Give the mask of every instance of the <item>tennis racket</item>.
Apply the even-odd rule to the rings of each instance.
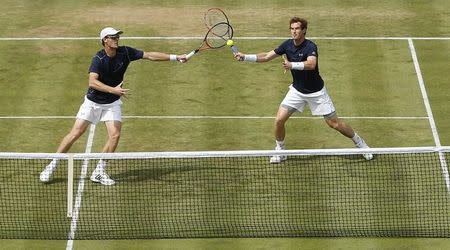
[[[206,34],[204,39],[203,40],[201,45],[195,50],[189,53],[186,57],[188,59],[198,52],[210,49],[217,49],[225,46],[228,40],[231,40],[233,36],[233,28],[228,23],[224,22],[219,22],[211,27]]]
[[[205,12],[204,17],[204,22],[207,28],[210,29],[216,24],[219,23],[226,23],[231,26],[228,17],[223,10],[222,10],[218,8],[210,8]],[[230,46],[230,47],[233,53],[235,54],[239,52],[237,47],[234,44]]]
[[[215,25],[219,23],[226,22],[224,23],[230,24],[229,20],[226,14],[221,9],[217,8],[211,8],[207,10],[204,15],[204,22],[208,30],[209,29],[210,29]]]
[[[287,62],[286,54],[283,54],[282,57],[282,62],[285,63]],[[284,74],[286,74],[287,70],[285,68],[284,70]]]

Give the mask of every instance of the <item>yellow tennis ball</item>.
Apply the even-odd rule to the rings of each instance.
[[[234,44],[233,40],[229,39],[231,40],[227,40],[227,44],[226,42],[227,46],[232,46]]]

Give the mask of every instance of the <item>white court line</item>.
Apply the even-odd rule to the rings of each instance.
[[[317,40],[450,40],[450,37],[354,37],[350,36],[348,37],[308,37],[308,39]],[[22,41],[45,40],[99,40],[99,37],[4,37],[0,37],[0,41]],[[131,40],[196,40],[203,39],[203,36],[142,36],[132,36],[128,37],[124,36],[120,39]],[[234,37],[235,40],[283,40],[288,39],[291,37],[268,36],[246,37]]]
[[[66,250],[72,250],[73,248],[74,241],[78,218],[79,216],[79,212],[81,205],[81,200],[84,189],[84,185],[85,179],[87,175],[87,171],[89,160],[85,159],[83,162],[80,176],[80,180],[78,185],[78,189],[76,198],[71,221],[70,230],[68,234],[68,239],[66,247]],[[91,124],[85,151],[85,153],[91,153],[93,141],[95,130],[95,124]]]
[[[275,119],[275,116],[124,116],[124,118],[135,119]],[[420,119],[428,119],[428,117],[357,117],[350,117],[340,116],[340,118],[345,119],[386,119],[384,120],[397,119],[401,120],[405,119],[409,120]],[[319,116],[293,116],[289,119],[323,119],[323,117]]]
[[[429,120],[429,122],[435,143],[437,149],[442,147],[432,111],[428,96],[426,90],[423,78],[415,49],[414,44],[412,39],[408,39],[409,46],[411,53],[415,69],[417,76],[418,82],[422,95],[423,100]],[[450,193],[450,180],[447,163],[443,152],[439,150],[439,155],[441,166],[442,171],[446,184],[449,195]]]
[[[219,116],[199,115],[183,116],[179,115],[169,116],[171,115],[140,116],[130,115],[128,116],[122,116],[122,118],[129,119],[275,119],[275,116]],[[418,120],[429,119],[428,117],[418,116],[407,116],[403,117],[395,116],[390,117],[388,116],[383,117],[383,116],[378,117],[376,116],[369,117],[355,116],[340,116],[340,118],[345,119],[361,119],[388,120]],[[5,119],[75,119],[75,116],[0,116],[0,120]],[[289,119],[323,119],[322,117],[318,116],[293,116]]]
[[[412,40],[410,38],[408,41],[415,69],[417,76],[419,86],[422,96],[423,100],[426,110],[433,136],[435,143],[436,147],[441,147],[441,144],[434,119],[431,107],[428,96],[426,90],[423,78],[418,60],[415,48]]]

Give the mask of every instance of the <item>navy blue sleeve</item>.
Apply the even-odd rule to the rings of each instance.
[[[306,56],[308,57],[309,56],[313,56],[318,57],[318,55],[317,46],[313,43],[309,43]]]
[[[95,55],[92,60],[91,64],[89,68],[89,73],[93,72],[94,73],[100,74],[100,65],[101,61],[99,57],[96,55]]]
[[[286,53],[287,48],[287,44],[289,40],[287,40],[283,42],[278,48],[274,49],[274,52],[279,55],[282,55]]]
[[[132,61],[138,60],[143,58],[143,56],[144,52],[140,50],[130,47],[125,46],[128,56],[131,62]]]

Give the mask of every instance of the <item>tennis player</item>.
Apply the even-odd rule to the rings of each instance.
[[[289,117],[296,111],[302,112],[307,103],[313,115],[323,116],[328,125],[353,141],[358,148],[368,148],[368,146],[362,138],[353,130],[351,126],[339,119],[332,101],[324,85],[324,82],[319,73],[318,58],[318,52],[316,44],[306,38],[307,26],[307,20],[296,17],[290,18],[290,30],[292,38],[285,41],[277,48],[267,53],[251,54],[236,53],[235,58],[240,61],[259,62],[267,62],[279,56],[286,55],[287,57],[282,64],[285,70],[290,70],[293,80],[288,92],[279,107],[276,117],[274,127],[274,132],[276,143],[275,150],[281,150],[285,149],[285,124]],[[270,163],[279,163],[287,159],[287,156],[275,155],[270,158]],[[371,160],[374,156],[371,154],[362,154],[366,160]]]
[[[129,89],[123,88],[123,83],[124,75],[129,64],[133,61],[141,59],[146,59],[152,61],[178,61],[183,62],[187,61],[186,55],[177,55],[158,52],[144,52],[138,49],[126,46],[119,46],[119,41],[122,31],[110,27],[106,27],[100,31],[100,39],[103,47],[93,58],[89,70],[89,87],[86,95],[76,117],[76,120],[70,132],[62,140],[57,150],[57,153],[67,153],[73,144],[86,130],[90,124],[95,124],[102,120],[105,123],[108,135],[107,141],[103,148],[102,152],[108,153],[114,152],[118,144],[121,132],[122,123],[121,120],[121,106],[122,102],[120,98],[127,95]],[[99,160],[98,164],[90,177],[91,181],[100,183],[104,185],[112,185],[116,182],[105,172],[106,164],[105,160]],[[54,171],[56,170],[58,163],[58,159],[53,159],[44,169],[40,175],[40,181],[45,182],[49,182]]]

